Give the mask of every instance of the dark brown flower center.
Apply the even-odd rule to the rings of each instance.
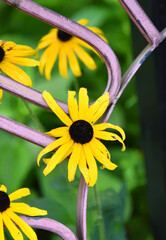
[[[90,142],[93,137],[93,129],[90,123],[89,123],[84,120],[80,120],[73,122],[74,123],[70,126],[69,131],[70,135],[74,142],[80,143],[83,144]]]
[[[10,200],[7,194],[8,193],[3,192],[5,191],[0,191],[0,211],[1,213],[8,209],[10,205]]]
[[[61,30],[58,30],[58,36],[59,40],[63,41],[64,42],[65,42],[71,39],[72,37],[73,36]]]
[[[0,63],[2,61],[5,55],[5,52],[1,46],[0,48]]]

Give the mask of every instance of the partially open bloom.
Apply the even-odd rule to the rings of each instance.
[[[51,78],[51,72],[54,64],[59,54],[59,59],[58,63],[59,67],[59,71],[62,77],[67,78],[68,61],[71,69],[74,75],[77,77],[81,76],[81,71],[80,66],[78,60],[76,56],[77,55],[80,60],[91,70],[95,70],[96,69],[96,65],[92,57],[81,47],[85,47],[92,50],[94,49],[86,43],[79,39],[63,31],[56,28],[50,30],[50,32],[41,39],[38,46],[38,49],[42,49],[47,47],[47,48],[44,52],[40,60],[40,65],[39,69],[41,74],[45,75],[48,80]],[[95,27],[88,27],[88,29],[89,29],[97,34],[106,41],[107,41],[103,34],[103,33],[99,28]],[[83,19],[77,22],[80,24],[83,25],[89,24],[87,19]]]
[[[34,207],[30,207],[30,206],[24,203],[13,202],[13,201],[26,196],[30,194],[30,190],[28,188],[24,188],[17,190],[14,192],[8,195],[7,193],[7,189],[4,185],[0,185],[0,239],[3,240],[6,238],[4,236],[3,223],[9,231],[14,240],[23,240],[23,236],[21,232],[16,226],[17,225],[25,234],[30,240],[37,240],[37,236],[33,229],[27,224],[18,216],[14,212],[24,214],[30,216],[37,216],[42,215],[42,216],[47,214],[47,211],[39,209]]]
[[[102,164],[102,168],[106,168],[110,170],[114,170],[118,166],[110,161],[110,153],[104,145],[99,139],[113,141],[118,140],[122,145],[122,151],[126,150],[125,149],[124,141],[125,139],[125,134],[123,129],[110,123],[103,123],[95,124],[96,121],[103,115],[107,108],[109,103],[109,96],[108,92],[100,97],[89,108],[89,100],[86,88],[80,88],[79,93],[79,106],[75,97],[75,91],[68,91],[68,105],[70,117],[63,111],[52,96],[46,91],[43,92],[43,97],[51,109],[60,119],[66,126],[56,128],[46,133],[50,136],[55,137],[59,137],[59,139],[50,144],[39,153],[37,160],[38,166],[40,161],[40,160],[43,155],[58,148],[51,158],[47,159],[43,159],[47,165],[43,172],[45,176],[50,173],[56,166],[58,164],[63,161],[66,157],[70,156],[68,164],[68,180],[73,181],[75,177],[75,173],[78,166],[86,182],[90,186],[94,186],[97,180],[98,173],[97,166],[95,159],[96,159]],[[103,131],[108,128],[114,129],[119,132],[121,136],[117,135],[116,133]]]
[[[29,76],[19,67],[16,65],[29,66],[38,66],[39,62],[33,59],[27,58],[36,54],[36,50],[28,46],[23,45],[19,45],[11,41],[4,41],[0,40],[0,73],[3,72],[8,76],[13,79],[27,86],[32,87],[32,82]],[[0,100],[2,96],[2,91],[0,88]]]

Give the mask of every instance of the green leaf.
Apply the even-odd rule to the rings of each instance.
[[[75,13],[72,17],[73,20],[77,21],[84,18],[89,20],[91,22],[86,26],[101,26],[105,20],[109,17],[110,13],[110,9],[104,6],[100,6],[93,5],[83,8]]]
[[[4,141],[0,141],[0,150],[1,154],[0,169],[0,183],[6,185],[6,188],[7,186],[9,192],[10,192],[14,191],[23,186],[23,184],[35,163],[34,160],[32,147],[22,140],[16,137],[3,132],[1,132],[1,138]]]
[[[106,239],[115,240],[126,240],[126,233],[124,225],[124,216],[126,200],[126,187],[123,183],[123,185],[120,191],[121,192],[117,192],[112,189],[108,189],[104,191],[100,192],[100,201],[101,203],[105,229]],[[98,235],[97,225],[96,224],[96,228],[94,231],[92,235],[94,239],[99,240]]]

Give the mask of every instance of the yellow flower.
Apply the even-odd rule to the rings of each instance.
[[[17,190],[14,192],[8,195],[7,193],[7,189],[4,185],[0,185],[0,238],[1,240],[5,240],[3,226],[3,222],[9,231],[14,240],[23,240],[23,236],[19,229],[15,226],[17,225],[25,234],[30,240],[37,240],[37,238],[36,234],[32,228],[27,224],[18,216],[14,213],[18,213],[25,214],[30,216],[45,215],[47,214],[47,211],[39,209],[34,207],[30,207],[30,206],[24,203],[13,202],[13,201],[26,196],[30,194],[30,190],[28,188],[24,188]]]
[[[40,161],[40,160],[43,155],[58,148],[58,149],[51,158],[47,159],[43,159],[47,165],[43,172],[45,176],[50,173],[56,166],[58,164],[63,161],[66,157],[70,155],[68,166],[68,180],[73,181],[75,177],[76,167],[77,169],[77,164],[86,182],[90,186],[94,186],[97,180],[98,171],[97,166],[95,159],[96,159],[102,164],[102,168],[106,168],[110,170],[114,170],[118,166],[110,161],[110,156],[109,152],[102,142],[99,139],[114,141],[117,140],[122,143],[122,151],[126,150],[125,149],[124,141],[125,139],[125,134],[123,129],[110,123],[103,123],[95,124],[96,121],[103,115],[107,108],[109,103],[109,96],[108,92],[98,98],[96,102],[89,107],[89,99],[87,93],[87,89],[80,87],[78,101],[79,99],[79,106],[75,97],[75,91],[68,91],[68,105],[70,117],[63,111],[51,95],[46,91],[43,92],[43,97],[51,109],[60,119],[66,126],[56,128],[46,133],[50,136],[55,137],[59,137],[59,139],[50,144],[39,153],[37,160],[38,166]],[[116,134],[116,133],[104,131],[107,127],[118,131],[121,135],[121,137]]]
[[[65,78],[67,78],[68,61],[71,69],[74,75],[77,77],[81,76],[81,71],[79,63],[76,56],[77,55],[80,59],[89,69],[94,70],[96,69],[96,65],[94,61],[90,55],[82,48],[82,46],[92,50],[96,52],[93,48],[86,43],[79,39],[61,30],[55,28],[50,30],[50,32],[41,39],[38,46],[38,49],[42,49],[47,47],[47,48],[44,52],[40,60],[40,63],[39,70],[42,75],[45,75],[48,80],[50,80],[51,76],[51,72],[54,64],[59,54],[59,60],[58,62],[60,75]],[[88,30],[89,29],[97,34],[106,41],[107,41],[105,37],[104,38],[103,33],[99,28],[95,27],[88,27]],[[77,22],[82,25],[84,25],[88,24],[88,20],[86,19],[81,19],[81,20]]]
[[[0,73],[3,72],[8,76],[13,79],[27,86],[32,87],[32,82],[29,76],[19,67],[16,65],[29,66],[38,66],[39,62],[33,59],[27,58],[36,54],[36,50],[35,50],[28,46],[23,45],[19,45],[13,42],[9,41],[4,41],[0,40]],[[0,88],[0,101],[2,97],[2,91]]]

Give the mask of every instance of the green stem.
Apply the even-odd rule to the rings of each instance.
[[[79,85],[78,78],[75,77],[74,80],[74,88],[76,92],[77,94],[79,90]]]
[[[96,204],[97,216],[98,221],[97,221],[99,229],[99,234],[100,238],[98,239],[103,240],[107,239],[105,237],[104,221],[102,213],[102,210],[100,201],[98,193],[97,187],[96,185],[93,187],[94,191],[94,196]]]
[[[31,116],[34,122],[37,126],[37,127],[40,131],[44,132],[44,128],[40,121],[36,115],[31,109],[26,101],[22,99],[23,102]]]

